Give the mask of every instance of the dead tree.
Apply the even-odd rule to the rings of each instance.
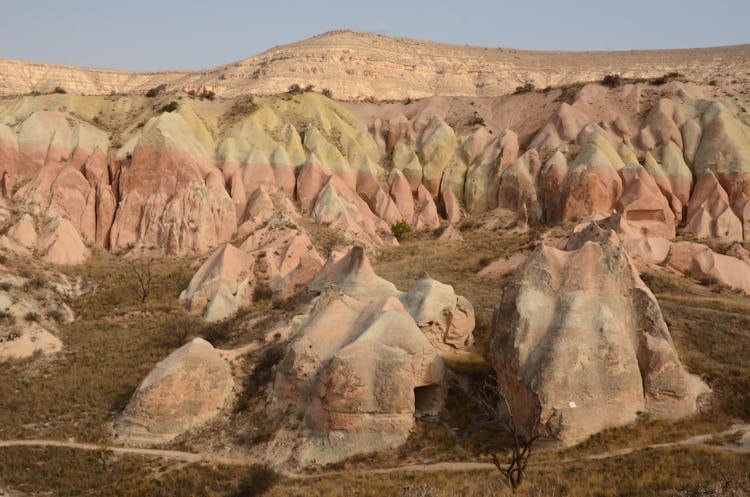
[[[151,259],[145,259],[147,260],[133,261],[128,262],[127,274],[130,284],[130,288],[142,306],[144,305],[151,291],[153,276]]]
[[[512,437],[511,451],[505,463],[500,460],[502,456],[495,453],[489,454],[494,464],[514,493],[523,482],[526,470],[535,442],[541,438],[554,436],[556,430],[552,427],[556,421],[554,413],[545,420],[541,420],[541,406],[535,394],[520,381],[505,381],[492,377],[485,380],[477,396],[477,400],[494,420],[498,422]]]

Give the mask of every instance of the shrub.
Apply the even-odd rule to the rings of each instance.
[[[235,407],[235,412],[240,412],[246,410],[266,385],[272,381],[273,377],[273,369],[283,358],[285,349],[283,344],[275,344],[268,347],[262,354],[254,366],[251,373],[245,378],[242,388],[242,392]]]
[[[290,85],[288,88],[288,93],[294,94],[301,93],[302,91],[302,89],[300,85],[295,83],[295,84]]]
[[[391,226],[391,233],[399,240],[405,235],[411,231],[411,227],[406,221],[402,219],[402,220],[398,221]]]
[[[178,109],[178,104],[176,101],[172,101],[167,104],[161,107],[160,112],[164,113],[167,112],[173,112]]]
[[[469,119],[467,124],[470,126],[481,126],[485,125],[485,121],[481,116],[475,115],[473,117]]]
[[[53,93],[60,94],[66,94],[67,92],[63,87],[59,86],[58,86],[54,88]]]
[[[278,483],[280,479],[280,475],[267,465],[255,464],[250,467],[248,475],[243,478],[239,483],[237,487],[231,495],[233,497],[258,497],[265,494]]]
[[[146,92],[145,96],[151,98],[155,97],[164,92],[167,88],[165,84],[162,84],[150,89]]]
[[[322,90],[322,94],[328,98],[333,98],[333,94],[331,90],[327,88],[325,88]]]
[[[65,317],[63,313],[58,309],[54,309],[47,312],[46,315],[47,318],[59,324],[60,324],[64,323],[65,319]]]
[[[651,84],[656,85],[663,85],[676,80],[683,78],[683,74],[676,72],[670,72],[661,76],[650,81]]]
[[[207,90],[204,90],[199,94],[199,98],[202,99],[214,100],[215,98],[215,92]]]
[[[519,86],[515,88],[514,94],[519,94],[531,92],[535,90],[535,86],[534,84],[530,82],[526,82],[523,86]]]
[[[618,74],[608,74],[602,79],[601,84],[605,86],[610,88],[614,88],[618,87],[622,85],[622,77]]]
[[[273,294],[272,290],[269,285],[262,283],[257,283],[253,290],[253,301],[271,300]]]
[[[39,314],[35,312],[31,311],[30,311],[25,314],[24,319],[25,321],[32,322],[38,322],[40,318]]]
[[[11,313],[8,311],[4,310],[0,310],[0,323],[1,323],[9,325],[15,324],[15,316]]]

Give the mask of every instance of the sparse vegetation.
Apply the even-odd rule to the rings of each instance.
[[[406,220],[399,220],[391,226],[391,232],[396,238],[400,240],[407,234],[411,231],[411,227]]]
[[[40,319],[40,315],[36,312],[32,311],[28,311],[24,316],[24,320],[28,322],[38,322]]]
[[[150,258],[143,260],[135,260],[128,262],[128,267],[126,277],[129,283],[131,292],[134,294],[141,306],[145,304],[151,292],[152,287],[153,273],[152,268],[153,262]]]
[[[268,466],[256,464],[250,467],[247,475],[241,479],[237,487],[231,495],[233,497],[259,497],[266,494],[280,479],[280,475]]]
[[[56,86],[53,91],[53,93],[60,94],[66,94],[67,92],[64,88],[60,86]]]
[[[170,101],[170,102],[162,106],[158,111],[162,113],[173,112],[177,110],[179,106],[178,102],[174,101]]]
[[[167,85],[165,84],[161,84],[148,90],[145,94],[146,97],[151,98],[157,97],[159,95],[166,91]]]
[[[603,77],[601,84],[609,88],[615,88],[619,87],[623,84],[623,80],[619,74],[608,74]]]
[[[658,77],[651,80],[650,79],[650,83],[654,85],[663,85],[673,81],[680,80],[684,79],[684,77],[681,73],[675,72],[670,72]]]
[[[534,84],[530,82],[526,82],[525,84],[521,86],[517,86],[514,92],[514,94],[520,94],[532,92],[536,89]]]

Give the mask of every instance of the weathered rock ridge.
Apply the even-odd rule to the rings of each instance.
[[[227,65],[199,71],[129,72],[0,59],[0,95],[26,94],[33,91],[48,92],[59,86],[78,94],[141,93],[162,84],[168,89],[209,89],[225,96],[281,93],[294,83],[330,89],[337,98],[354,99],[373,97],[380,99],[420,98],[435,95],[493,96],[511,93],[517,87],[530,82],[540,88],[600,79],[606,73],[615,72],[627,77],[657,77],[668,72],[680,72],[695,80],[706,82],[726,74],[729,67],[733,77],[747,78],[749,45],[703,49],[626,51],[618,52],[573,52],[529,51],[490,47],[473,47],[445,44],[352,31],[333,31],[298,42],[273,48],[255,56]]]

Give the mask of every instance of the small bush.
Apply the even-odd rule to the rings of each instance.
[[[148,90],[145,95],[146,97],[153,98],[157,96],[165,91],[167,87],[165,84],[162,84]]]
[[[63,87],[59,86],[58,86],[54,88],[53,93],[60,94],[66,94],[67,92]]]
[[[404,220],[400,220],[395,223],[391,226],[391,233],[399,240],[405,235],[411,231],[410,225]]]
[[[40,320],[40,316],[37,312],[30,311],[25,314],[24,319],[25,321],[30,322],[37,322]]]
[[[675,72],[670,72],[661,76],[650,81],[651,84],[656,85],[663,85],[673,81],[681,79],[684,77],[681,73]]]
[[[521,94],[531,92],[535,90],[535,86],[532,82],[528,82],[523,85],[524,86],[519,86],[515,88],[514,94]]]
[[[9,282],[0,282],[0,290],[4,291],[8,291],[14,286]]]
[[[203,90],[199,95],[199,98],[202,99],[214,100],[216,95],[215,96],[215,92],[207,90]]]
[[[45,279],[39,276],[34,276],[24,283],[24,289],[40,289],[45,287],[47,283]]]
[[[249,474],[240,481],[237,487],[231,495],[231,497],[259,497],[265,494],[277,484],[280,479],[280,475],[267,465],[255,464],[250,467]]]
[[[298,84],[293,84],[288,87],[288,93],[293,94],[301,93],[302,91],[302,89],[300,85]]]
[[[608,74],[602,79],[601,84],[604,86],[611,88],[616,88],[622,85],[622,77],[618,74]]]
[[[8,311],[2,310],[0,310],[0,323],[10,325],[15,324],[16,320],[14,315]]]
[[[47,312],[46,315],[47,318],[57,323],[58,324],[63,324],[65,320],[65,317],[63,313],[58,309],[54,309]]]
[[[282,344],[274,344],[265,350],[260,357],[250,373],[243,381],[242,390],[234,407],[234,412],[239,413],[245,411],[253,404],[268,383],[269,384],[273,379],[273,374],[274,368],[283,358],[285,349]]]
[[[475,115],[473,117],[469,119],[467,124],[470,126],[481,126],[485,125],[485,121],[481,116]]]
[[[331,90],[327,88],[322,89],[322,93],[325,97],[329,98],[333,98],[333,94]]]
[[[257,301],[270,300],[273,295],[272,290],[269,285],[262,283],[257,283],[253,290],[253,301]]]
[[[173,112],[178,109],[178,104],[176,101],[172,101],[167,104],[161,107],[160,112],[164,113],[167,112]]]

